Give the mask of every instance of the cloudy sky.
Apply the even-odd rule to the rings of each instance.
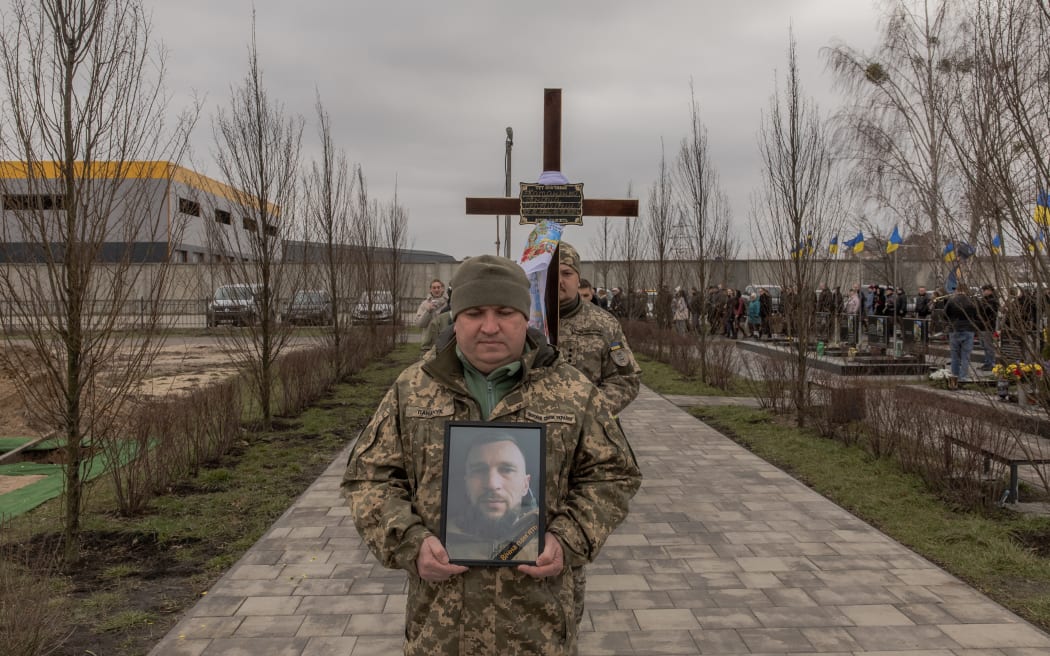
[[[311,0],[145,0],[153,15],[155,33],[168,49],[168,85],[182,104],[193,92],[205,98],[205,111],[195,135],[193,166],[214,176],[211,118],[246,72],[253,5],[257,16],[257,39],[265,85],[288,111],[308,118],[303,150],[307,161],[317,153],[313,106],[316,89],[331,114],[335,140],[352,162],[362,164],[373,198],[391,199],[396,185],[399,199],[409,212],[409,247],[441,251],[458,257],[495,252],[497,219],[464,215],[465,196],[503,196],[505,127],[514,128],[512,190],[521,182],[535,182],[542,165],[543,89],[562,88],[562,170],[571,182],[583,182],[587,198],[641,198],[642,213],[664,149],[670,161],[688,129],[691,79],[709,135],[713,158],[733,207],[735,230],[746,244],[750,230],[747,212],[753,190],[761,183],[755,136],[779,72],[784,70],[789,26],[795,30],[805,90],[827,112],[839,104],[819,49],[840,42],[869,51],[877,42],[880,10],[873,0],[685,0],[642,2],[594,0],[516,2]],[[584,219],[585,226],[566,229],[565,240],[576,244],[585,260],[593,256],[596,219]],[[519,254],[529,230],[512,220],[512,253]]]

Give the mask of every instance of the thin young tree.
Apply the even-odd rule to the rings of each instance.
[[[830,260],[815,253],[818,245],[827,243],[829,236],[835,233],[839,218],[843,213],[838,205],[840,196],[834,186],[831,168],[832,159],[827,126],[815,104],[804,96],[800,80],[796,44],[793,33],[789,31],[788,61],[783,90],[777,88],[772,96],[759,133],[759,147],[762,163],[763,187],[753,198],[751,217],[753,233],[770,258],[784,289],[782,308],[791,331],[794,378],[791,395],[799,426],[804,424],[809,404],[808,379],[808,348],[815,309],[815,288],[826,276]]]
[[[357,174],[356,167],[351,171],[345,152],[337,149],[333,141],[330,117],[318,95],[315,105],[320,153],[318,158],[312,163],[304,181],[306,232],[307,240],[316,242],[321,250],[318,266],[321,287],[326,290],[331,304],[331,329],[325,333],[336,359],[337,378],[341,378],[347,371],[347,349],[349,345],[349,329],[346,302],[353,290],[351,248],[352,204]]]
[[[16,0],[4,14],[0,48],[3,106],[0,116],[0,148],[6,161],[0,184],[4,199],[4,217],[0,242],[0,290],[9,311],[0,361],[13,376],[35,419],[61,438],[64,454],[64,558],[69,565],[77,561],[86,466],[91,454],[87,441],[100,445],[110,437],[159,348],[160,303],[170,282],[166,247],[157,245],[180,239],[177,224],[169,231],[164,195],[155,193],[141,178],[156,177],[168,190],[196,115],[196,107],[173,124],[166,115],[168,99],[163,89],[164,55],[153,42],[148,18],[138,0]],[[139,241],[155,244],[145,258],[158,261],[147,272],[131,246]],[[127,306],[134,299],[142,310],[133,330],[128,330]],[[10,263],[18,260],[37,262],[22,266]]]
[[[661,290],[668,286],[668,274],[677,209],[675,205],[673,182],[664,151],[663,141],[661,138],[661,158],[657,177],[650,188],[647,205],[648,213],[647,232],[652,255],[654,260],[657,290]]]
[[[218,110],[212,125],[216,146],[216,164],[237,211],[242,213],[240,226],[211,223],[210,239],[214,250],[224,255],[221,270],[228,284],[253,284],[258,311],[245,328],[222,333],[229,353],[236,366],[247,375],[255,392],[263,426],[269,430],[273,417],[277,359],[289,343],[291,335],[288,325],[278,322],[280,297],[299,287],[295,276],[303,270],[284,259],[284,240],[295,234],[294,220],[300,199],[300,153],[304,120],[300,117],[287,115],[282,105],[271,97],[264,84],[256,41],[253,18],[252,39],[249,48],[248,72],[240,86],[232,89],[229,106]]]
[[[361,292],[359,303],[366,304],[367,314],[366,327],[373,337],[377,336],[379,327],[372,307],[383,301],[383,292],[389,291],[390,277],[383,269],[384,257],[382,250],[382,212],[378,202],[370,197],[366,180],[362,169],[358,166],[357,173],[356,196],[352,221],[352,241],[355,257],[353,272],[357,286]]]
[[[407,289],[407,274],[403,261],[404,253],[408,246],[407,228],[408,224],[408,212],[400,203],[395,183],[394,196],[384,209],[381,216],[382,223],[381,234],[387,258],[385,264],[388,286],[391,291],[393,310],[393,325],[394,329],[391,333],[392,347],[403,333],[401,326],[400,302]]]
[[[596,254],[596,269],[600,279],[600,286],[608,290],[609,285],[608,278],[612,265],[614,232],[609,217],[602,217],[597,233],[591,242]]]
[[[928,234],[929,256],[934,258],[952,233],[952,216],[958,212],[963,190],[944,121],[951,98],[949,64],[958,45],[953,8],[961,4],[947,0],[891,0],[887,3],[882,42],[875,53],[868,54],[842,44],[823,50],[838,85],[847,93],[849,105],[838,117],[843,155],[854,163],[852,185],[863,190],[888,214],[883,222],[898,225],[911,234]]]
[[[700,109],[695,97],[695,90],[691,81],[690,86],[690,127],[688,135],[682,141],[674,170],[676,195],[689,230],[688,238],[693,262],[693,276],[700,292],[701,306],[701,317],[709,317],[709,299],[707,291],[711,278],[711,261],[726,254],[719,247],[728,241],[729,216],[722,189],[719,184],[718,174],[712,163],[707,130],[700,117]],[[697,335],[699,346],[699,370],[701,379],[708,381],[707,350],[709,330],[698,330]]]
[[[644,316],[645,308],[645,300],[642,288],[646,279],[643,263],[647,250],[643,238],[645,231],[642,217],[626,217],[623,222],[622,228],[619,232],[620,236],[617,242],[617,252],[621,261],[622,289],[626,318],[631,320]],[[626,197],[630,199],[632,191],[629,184]]]

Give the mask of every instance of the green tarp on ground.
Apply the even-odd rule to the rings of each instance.
[[[13,450],[38,438],[30,437],[0,437],[0,454]],[[42,441],[26,450],[32,451],[51,450],[64,447],[64,438],[50,438]],[[90,443],[86,440],[81,443],[86,446]]]
[[[23,462],[0,466],[0,475],[43,475],[47,477],[31,484],[4,494],[0,495],[0,520],[20,515],[61,494],[63,490],[62,465]],[[100,455],[81,465],[81,474],[84,480],[91,480],[108,470],[108,459]]]

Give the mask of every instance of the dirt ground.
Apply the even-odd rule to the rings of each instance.
[[[168,339],[153,364],[140,393],[147,396],[159,396],[191,390],[232,375],[235,370],[219,339],[213,336],[179,336]],[[44,435],[46,428],[35,424],[27,415],[25,405],[11,378],[0,372],[0,437],[39,437]],[[38,480],[39,476],[0,476],[0,494],[17,489]],[[292,344],[291,348],[308,344],[308,339]]]
[[[203,336],[199,337],[177,337],[168,339],[154,362],[143,388],[139,392],[151,396],[159,396],[189,390],[229,376],[235,371],[216,337]],[[22,399],[10,377],[0,373],[0,437],[34,437],[43,435],[44,427],[33,424],[27,415]]]

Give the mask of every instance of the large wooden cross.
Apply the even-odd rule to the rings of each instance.
[[[561,89],[544,89],[544,117],[543,172],[561,172]],[[466,197],[466,215],[521,215],[521,197]],[[595,216],[636,217],[638,213],[638,199],[599,199],[583,198],[582,209],[583,216]],[[551,343],[557,344],[559,255],[557,250],[552,259],[547,275],[547,285],[544,296],[548,314],[548,330]]]

